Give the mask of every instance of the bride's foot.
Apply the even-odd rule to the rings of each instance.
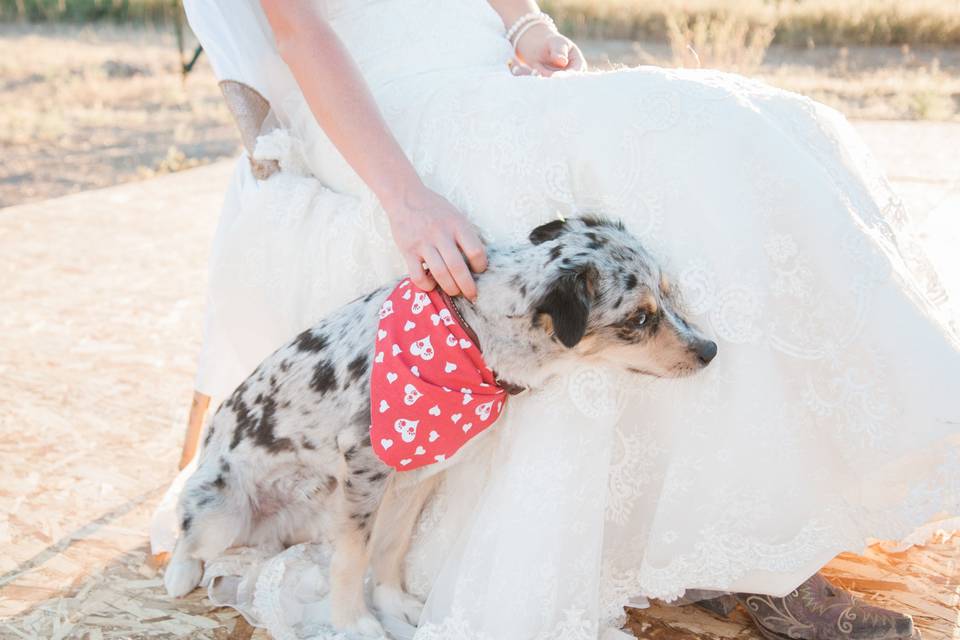
[[[734,596],[739,603],[743,605],[763,636],[770,640],[906,640],[919,637],[915,632],[911,617],[878,607],[866,605],[850,594],[832,585],[819,574],[815,574],[791,593],[784,597],[739,593]]]

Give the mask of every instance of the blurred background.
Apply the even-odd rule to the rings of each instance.
[[[197,47],[177,0],[0,0],[0,203],[2,207],[186,169],[232,155],[238,150],[237,136],[204,55],[191,65]],[[541,4],[582,47],[593,65],[638,64],[724,68],[758,76],[780,87],[800,91],[839,109],[852,118],[943,121],[960,119],[960,0],[544,0]]]

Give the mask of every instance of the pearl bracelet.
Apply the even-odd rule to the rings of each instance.
[[[506,34],[508,40],[515,49],[517,44],[523,35],[530,29],[539,24],[543,24],[556,33],[556,26],[553,20],[548,14],[539,11],[535,11],[526,14],[515,21]]]

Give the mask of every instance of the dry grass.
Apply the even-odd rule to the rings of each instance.
[[[775,24],[771,21],[767,23],[755,23],[736,15],[712,16],[705,14],[690,15],[679,13],[667,15],[667,34],[672,53],[671,61],[674,66],[687,67],[723,68],[748,73],[755,71],[761,64],[774,37]]]
[[[4,157],[0,170],[0,206],[109,185],[184,168],[232,154],[238,149],[238,140],[209,66],[201,64],[184,83],[179,72],[179,58],[172,31],[103,25],[95,27],[0,25],[0,152]]]
[[[580,37],[644,40],[665,38],[671,16],[681,15],[687,19],[728,20],[742,21],[755,26],[774,25],[774,42],[779,44],[802,45],[862,45],[923,44],[960,45],[960,3],[952,0],[771,0],[542,0],[541,5],[552,14],[566,30]]]
[[[762,34],[752,36],[741,31],[737,37],[746,43],[738,47],[711,43],[709,38],[697,40],[679,35],[669,43],[618,41],[582,41],[584,51],[592,63],[601,67],[644,64],[669,66],[717,68],[745,73],[785,89],[805,94],[836,108],[853,119],[960,120],[960,49],[893,47],[817,47],[800,49],[774,45],[765,50],[760,46],[750,46],[751,38],[762,44]],[[685,48],[685,42],[693,42],[700,59]]]
[[[87,26],[49,25],[0,25],[0,181],[0,207],[110,185],[194,166],[237,153],[239,140],[205,56],[185,82],[181,77],[174,30],[102,24]],[[828,103],[854,118],[954,120],[960,118],[960,50],[900,47],[830,47],[794,48],[768,44],[770,29],[754,27],[737,18],[680,20],[677,16],[670,43],[580,40],[592,64],[648,64],[695,67],[699,61],[685,48],[688,41],[696,50],[702,66],[737,70]]]
[[[541,0],[542,6],[553,14],[572,35],[583,38],[650,39],[666,40],[671,16],[681,15],[686,19],[733,19],[755,25],[773,25],[775,41],[779,44],[806,45],[809,41],[819,45],[876,45],[923,44],[960,45],[960,4],[954,0]],[[177,0],[0,0],[0,21],[25,21],[88,22],[94,20],[146,23],[170,23],[181,15]]]

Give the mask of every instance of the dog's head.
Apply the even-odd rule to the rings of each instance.
[[[717,346],[690,323],[680,305],[677,292],[655,261],[622,225],[601,218],[579,217],[547,223],[534,229],[529,237],[542,261],[536,279],[532,312],[534,325],[547,332],[564,347],[583,355],[597,356],[616,363],[632,372],[662,377],[682,377],[696,372],[708,365],[717,353]]]

